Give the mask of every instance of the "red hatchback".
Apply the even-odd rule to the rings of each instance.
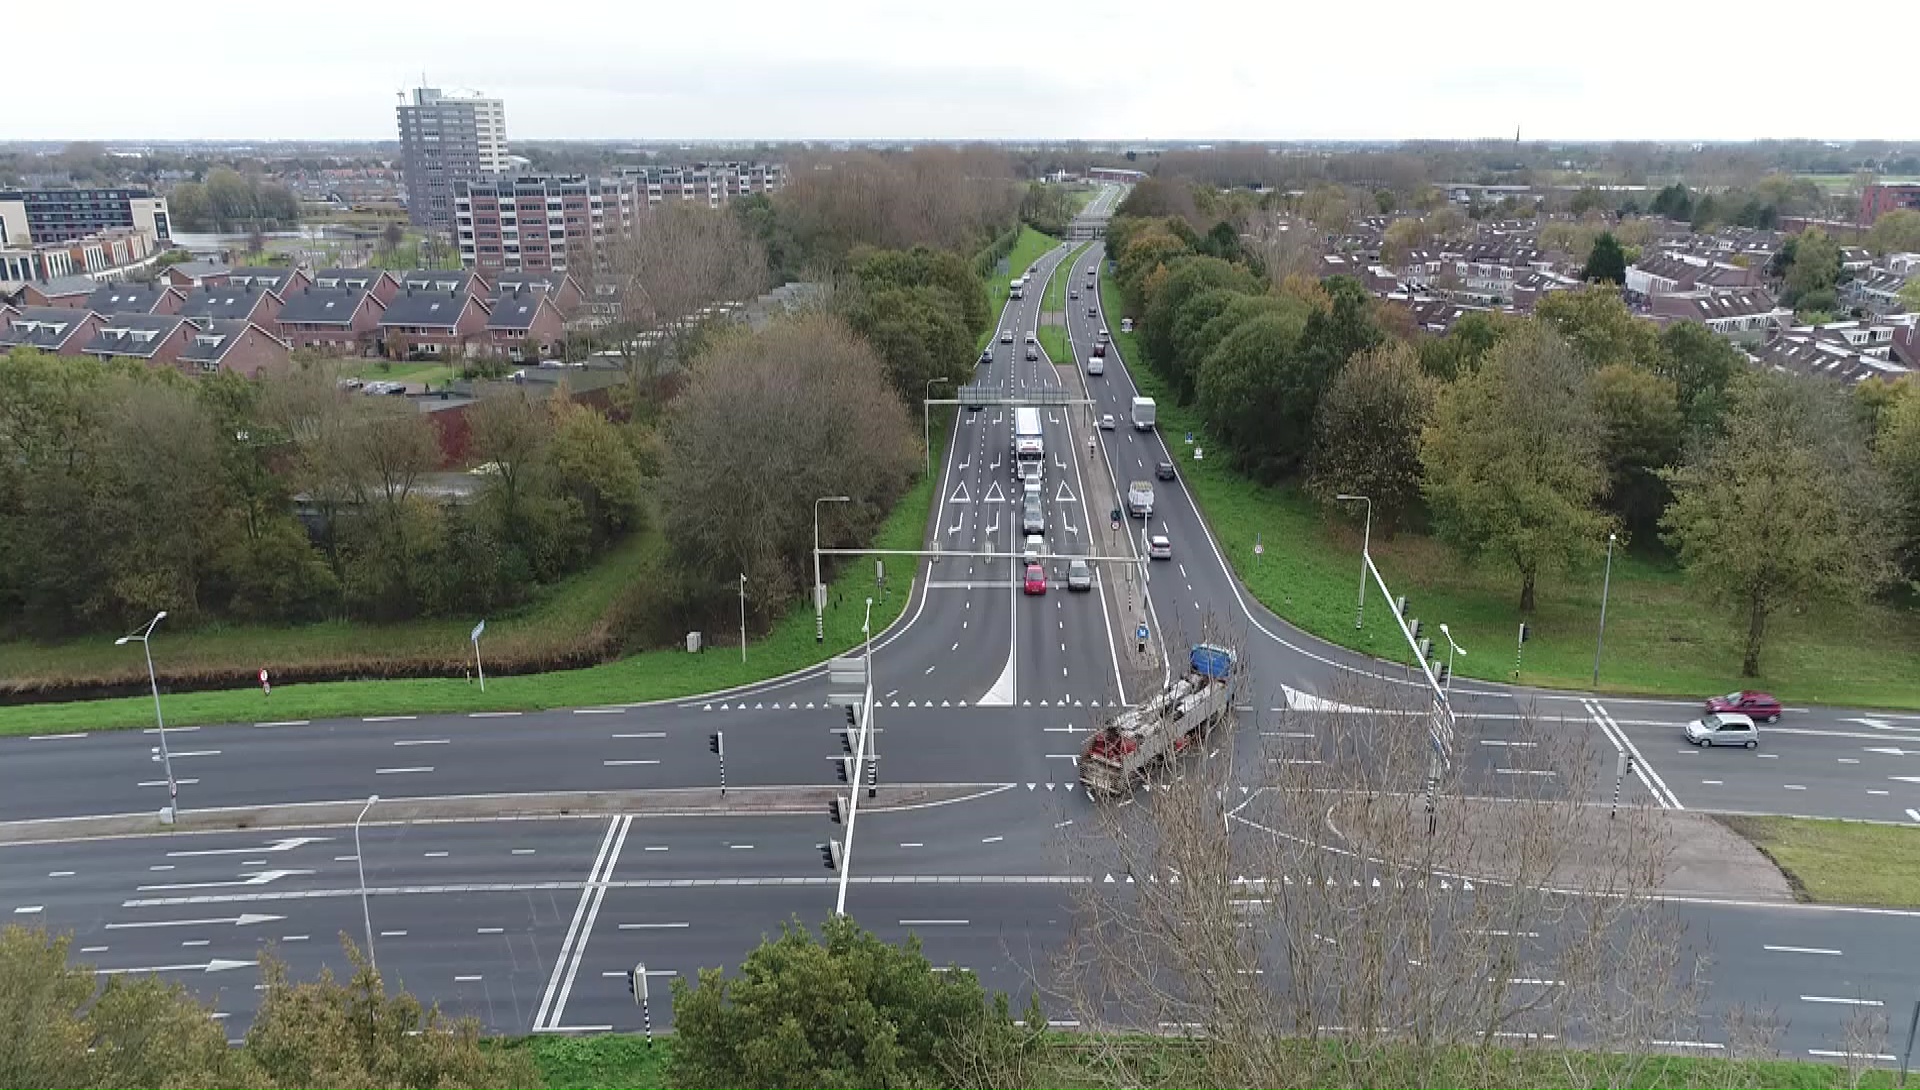
[[[1747,716],[1757,722],[1773,723],[1779,719],[1782,711],[1782,704],[1769,694],[1756,691],[1738,691],[1726,695],[1709,698],[1705,703],[1705,710],[1710,713],[1734,713]]]
[[[1043,566],[1037,563],[1027,565],[1025,571],[1024,590],[1027,595],[1044,595],[1046,591],[1046,581]]]

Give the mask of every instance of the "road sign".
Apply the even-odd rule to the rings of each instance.
[[[261,668],[258,673],[258,679],[265,695],[270,695],[271,689],[269,674],[266,668]]]
[[[1193,432],[1188,431],[1185,436],[1185,443],[1191,446],[1194,442]]]
[[[470,641],[477,642],[485,629],[486,623],[484,618],[473,627],[470,633]]]
[[[1254,549],[1256,556],[1263,555],[1264,551],[1263,541],[1261,535],[1257,533],[1256,542]]]
[[[1137,640],[1144,641],[1149,638],[1149,628],[1143,621],[1137,626],[1135,635]]]

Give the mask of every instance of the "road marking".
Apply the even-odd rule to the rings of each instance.
[[[167,786],[167,781],[162,780],[156,781],[142,781],[137,784],[138,787],[163,787]],[[179,778],[174,782],[183,785],[196,784],[200,782],[198,778]]]
[[[240,880],[202,883],[147,885],[135,887],[137,892],[171,890],[205,889],[263,885],[288,876],[310,875],[316,872],[310,869],[278,869],[257,872],[246,876]]]
[[[487,711],[485,712],[479,712],[469,713],[469,717],[474,718],[509,717],[519,716],[523,713],[519,711]]]
[[[425,858],[443,858],[448,856],[448,852],[444,851],[431,851],[423,853]]]
[[[1884,1002],[1877,1000],[1819,996],[1803,996],[1799,997],[1803,1001],[1814,1003],[1874,1007],[1884,1007]]]
[[[256,961],[252,959],[239,960],[214,958],[205,963],[110,969],[94,969],[95,973],[101,975],[134,974],[146,974],[175,971],[196,971],[209,973],[256,965]]]
[[[387,715],[383,716],[377,716],[363,717],[363,722],[388,722],[413,720],[418,717],[415,715]]]
[[[1648,1043],[1657,1047],[1674,1048],[1689,1048],[1711,1050],[1723,1050],[1726,1046],[1721,1043],[1708,1042],[1689,1040],[1674,1040],[1652,1039]]]
[[[968,926],[971,921],[963,919],[903,919],[898,921],[898,926]]]
[[[1536,746],[1537,742],[1529,741],[1487,740],[1481,740],[1480,744],[1484,746],[1512,747],[1517,748],[1531,748]]]
[[[1794,790],[1803,791],[1807,789],[1804,785],[1794,784],[1784,784],[1783,787],[1786,790]]]
[[[924,847],[924,842],[900,842],[898,846],[901,848],[919,848]]]
[[[603,766],[657,765],[661,762],[656,759],[610,759],[603,761]]]
[[[430,773],[434,771],[434,766],[419,766],[415,767],[383,768],[374,770],[376,774],[401,774]]]
[[[641,732],[637,733],[616,733],[610,736],[615,739],[653,739],[662,738],[665,736],[664,732]]]
[[[1894,1062],[1899,1058],[1890,1054],[1868,1053],[1860,1053],[1809,1048],[1807,1054],[1818,1057],[1844,1060],[1851,1059],[1866,1059],[1889,1063]]]
[[[75,871],[53,871],[49,872],[48,877],[53,878],[74,876]]]
[[[1801,947],[1797,946],[1763,945],[1763,951],[1834,956],[1840,956],[1842,951],[1837,949]]]
[[[997,835],[996,836],[988,837],[982,839],[981,843],[994,843],[1003,841],[1004,837]]]
[[[29,736],[30,741],[81,739],[89,736],[84,732],[73,732],[69,733],[38,735]]]
[[[503,933],[504,929],[499,927],[482,927],[477,929],[477,934],[499,934]]]
[[[1260,736],[1267,737],[1274,737],[1310,739],[1316,736],[1310,732],[1284,731],[1262,731]]]
[[[465,982],[477,982],[483,979],[481,975],[457,975],[453,978],[456,983]]]
[[[310,721],[305,719],[297,720],[271,721],[256,723],[256,726],[263,727],[282,727],[301,726],[308,725]]]
[[[511,854],[516,855],[528,855],[535,854],[536,849],[526,848],[517,848],[511,850]]]
[[[44,906],[38,905],[27,905],[14,908],[14,914],[20,915],[31,914],[40,914],[43,910]]]
[[[1501,767],[1493,770],[1497,773],[1502,774],[1543,776],[1552,777],[1557,774],[1551,770],[1536,770]]]
[[[1908,808],[1906,812],[1910,819],[1916,822],[1920,822],[1920,809]]]
[[[193,757],[220,755],[222,751],[218,750],[208,750],[206,751],[175,751],[170,754],[171,759],[177,759]]]
[[[409,933],[405,930],[384,930],[379,932],[380,937],[404,937]]]
[[[755,846],[752,844],[729,844],[728,846],[730,850],[752,850]]]
[[[196,940],[185,940],[180,944],[184,947],[198,947],[210,945],[210,940],[204,939]]]
[[[656,923],[622,923],[618,925],[619,929],[625,930],[646,929],[682,929],[690,927],[690,922],[658,922]]]
[[[535,1027],[557,1027],[563,1015],[567,1000],[595,920],[608,888],[607,883],[616,864],[632,820],[630,816],[622,815],[612,819],[582,889],[581,897],[554,964],[553,971],[533,1021]]]
[[[290,935],[282,936],[281,942],[289,942],[306,941],[311,937],[306,934]]]
[[[624,714],[627,709],[622,707],[614,707],[612,708],[581,708],[573,710],[573,714]]]
[[[89,953],[93,953],[108,952],[109,946],[96,946],[82,947],[80,952],[84,954]]]
[[[1719,780],[1703,780],[1700,782],[1704,785],[1712,785],[1716,786],[1723,785],[1723,781]]]
[[[450,744],[450,739],[407,739],[403,740],[396,740],[392,744],[397,747]]]
[[[267,922],[278,922],[286,917],[274,915],[244,913],[236,917],[149,921],[110,923],[104,925],[104,929],[158,928],[184,926],[205,926],[229,924],[240,926],[245,926]]]

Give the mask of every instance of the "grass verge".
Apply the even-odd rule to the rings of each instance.
[[[735,644],[691,655],[681,648],[650,651],[583,669],[489,678],[485,692],[464,679],[448,678],[326,682],[276,687],[269,698],[256,689],[162,695],[168,725],[539,709],[669,699],[760,681],[807,667],[859,644],[866,596],[872,593],[875,632],[892,623],[904,609],[913,565],[898,557],[886,557],[887,585],[875,587],[874,557],[854,557],[830,580],[823,644],[815,644],[813,613],[799,602],[763,638],[750,644],[743,664]],[[0,735],[145,727],[154,719],[150,697],[0,707]],[[898,501],[871,548],[915,549],[922,543],[935,481],[923,478]],[[614,597],[611,588],[587,585],[558,596],[527,625],[527,639],[542,625],[579,624],[593,602],[601,608]],[[645,565],[659,562],[660,540],[655,536],[634,546],[633,568],[604,563],[579,578],[588,583],[644,577]],[[414,640],[436,632],[442,647],[464,651],[468,621],[426,622],[409,630]],[[367,641],[398,637],[388,629],[343,625],[313,637],[364,648]],[[482,652],[494,655],[520,630],[490,621]],[[234,655],[249,637],[214,635],[201,653]],[[934,429],[934,465],[939,466],[951,430],[949,413]],[[157,661],[172,668],[176,651],[164,637],[155,639]],[[274,647],[308,629],[275,629]],[[268,636],[251,629],[252,648]]]
[[[995,275],[987,284],[991,315],[996,319],[1001,315],[1011,289],[1010,280],[1025,273],[1030,266],[1058,243],[1056,239],[1024,224],[1008,259],[1008,272],[1004,275]],[[986,348],[995,333],[992,329],[984,331],[976,347],[976,351]]]
[[[458,369],[445,364],[429,361],[407,362],[383,361],[376,360],[362,363],[348,369],[345,374],[370,381],[422,382],[444,384],[460,376]]]
[[[1788,877],[1798,895],[1808,902],[1901,908],[1920,908],[1920,827],[1848,821],[1771,816],[1721,815],[1718,820],[1762,850]]]
[[[1721,1087],[1771,1087],[1807,1090],[1893,1086],[1893,1072],[1871,1068],[1852,1078],[1841,1065],[1773,1059],[1735,1059],[1670,1055],[1601,1055],[1545,1049],[1444,1053],[1421,1065],[1408,1051],[1392,1045],[1342,1056],[1331,1042],[1304,1045],[1285,1059],[1301,1085],[1343,1086],[1342,1069],[1382,1079],[1403,1078],[1382,1084],[1499,1087],[1626,1087],[1663,1090]],[[499,1042],[499,1047],[527,1051],[548,1087],[581,1090],[665,1088],[672,1036],[659,1037],[651,1050],[637,1035],[607,1035],[569,1038],[518,1038]],[[1106,1063],[1116,1052],[1126,1058],[1129,1077],[1144,1076],[1138,1086],[1204,1086],[1189,1044],[1161,1037],[1123,1038],[1096,1043],[1082,1036],[1050,1034],[1031,1071],[1034,1085],[1058,1087],[1106,1087],[1118,1085]]]
[[[1762,688],[1794,701],[1920,708],[1920,625],[1911,613],[1877,604],[1854,608],[1811,609],[1779,617],[1770,629],[1759,679],[1739,678],[1744,623],[1693,593],[1683,572],[1668,558],[1628,550],[1615,554],[1599,685],[1601,691],[1695,696],[1738,688]],[[1135,333],[1113,333],[1141,393],[1157,400],[1159,427],[1226,560],[1262,603],[1289,622],[1325,640],[1399,662],[1410,662],[1409,652],[1374,586],[1367,587],[1364,627],[1355,629],[1355,609],[1360,577],[1361,525],[1329,516],[1295,487],[1264,487],[1232,469],[1212,446],[1194,408],[1174,405],[1158,375],[1147,367]],[[1376,533],[1370,548],[1387,582],[1431,628],[1444,620],[1467,655],[1454,659],[1457,674],[1513,682],[1519,622],[1527,620],[1531,635],[1518,664],[1518,682],[1549,687],[1591,689],[1602,582],[1600,570],[1541,575],[1536,612],[1523,618],[1518,609],[1519,579],[1499,566],[1467,564],[1435,539],[1409,533],[1386,539]],[[1110,278],[1101,278],[1102,300],[1111,321],[1125,306]],[[1208,457],[1194,461],[1196,447]]]

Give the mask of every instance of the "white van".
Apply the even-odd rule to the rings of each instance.
[[[1089,358],[1086,365],[1086,371],[1089,376],[1099,376],[1104,374],[1104,358],[1095,356]]]

